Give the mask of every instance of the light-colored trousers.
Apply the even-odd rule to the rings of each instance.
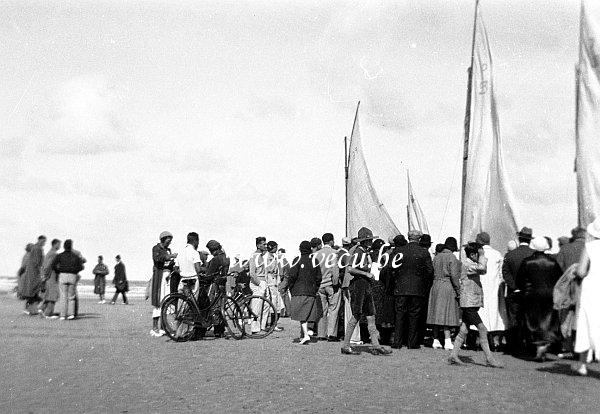
[[[258,320],[252,320],[251,327],[252,332],[258,332],[261,330],[265,330],[267,322],[271,308],[266,306],[261,309],[261,307],[264,302],[255,300],[252,300],[250,307],[254,315],[258,316]],[[268,287],[266,281],[261,280],[259,285],[257,286],[252,283],[249,284],[254,296],[265,296]]]
[[[73,316],[75,311],[76,286],[77,280],[77,275],[70,273],[60,273],[59,276],[60,304],[60,316],[62,317]]]
[[[323,315],[318,323],[318,336],[322,338],[329,336],[337,337],[338,323],[338,315],[341,303],[341,289],[334,290],[333,286],[326,286],[328,287],[323,287],[318,290],[318,294],[322,303]]]
[[[343,298],[344,302],[344,331],[346,331],[349,321],[350,317],[352,317],[352,312],[350,302],[350,293],[346,290]],[[360,325],[361,324],[357,323],[355,328],[351,337],[351,341],[355,342],[359,342],[361,340],[360,331]]]

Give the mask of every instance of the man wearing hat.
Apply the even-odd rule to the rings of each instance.
[[[220,284],[224,285],[226,280],[225,278],[228,274],[230,263],[230,259],[226,257],[226,255],[220,243],[215,240],[210,240],[206,245],[213,258],[208,262],[206,270],[206,280],[211,281],[220,277]],[[214,334],[216,338],[223,337],[225,330],[225,325],[223,321],[221,324],[214,326]]]
[[[522,261],[526,258],[531,256],[534,251],[528,246],[532,238],[532,229],[524,226],[517,234],[519,246],[505,255],[502,267],[502,272],[503,278],[507,287],[507,292],[505,301],[506,305],[508,327],[506,336],[507,344],[507,351],[512,354],[517,354],[521,352],[523,348],[522,343],[523,322],[520,307],[521,293],[517,286],[517,274]]]
[[[120,255],[116,255],[115,260],[116,260],[116,264],[114,268],[114,274],[113,283],[116,290],[111,302],[112,306],[115,304],[120,292],[122,295],[124,304],[128,304],[126,294],[129,290],[128,282],[127,280],[125,266],[121,260]]]
[[[572,237],[570,242],[562,246],[556,257],[556,259],[562,270],[564,273],[573,263],[578,263],[585,247],[586,232],[585,228],[577,227],[571,230]]]
[[[409,349],[420,349],[420,335],[424,321],[424,314],[429,291],[433,280],[433,266],[431,256],[426,248],[418,245],[422,234],[419,230],[409,230],[408,235],[408,245],[404,246],[400,252],[402,256],[401,265],[395,269],[395,282],[394,289],[396,317],[393,347],[398,349],[402,346],[404,333],[408,331],[406,340]]]
[[[350,275],[346,276],[346,269],[350,261],[350,257],[354,251],[355,247],[350,237],[342,237],[342,247],[337,250],[338,258],[339,276],[342,289],[343,313],[343,328],[344,335],[350,319],[352,315],[350,300],[350,294],[348,290],[350,279]],[[359,326],[356,326],[349,341],[354,344],[361,344],[360,339],[361,339]]]
[[[177,253],[172,253],[169,247],[173,239],[173,235],[167,231],[162,231],[159,236],[159,243],[152,248],[153,266],[153,271],[151,287],[151,303],[153,307],[152,317],[153,319],[153,328],[149,334],[156,337],[164,335],[164,331],[159,328],[160,306],[163,297],[167,294],[166,289],[167,284],[166,279],[174,265],[174,260],[177,256]]]
[[[371,259],[369,255],[369,251],[374,239],[373,232],[369,229],[364,227],[359,230],[357,241],[358,244],[347,268],[346,277],[351,276],[348,288],[350,295],[350,305],[352,314],[345,332],[344,343],[341,349],[342,354],[353,355],[359,354],[361,352],[350,347],[350,343],[351,337],[361,317],[366,316],[372,346],[368,351],[374,355],[389,355],[391,351],[380,346],[379,341],[379,335],[375,323],[375,309],[373,295],[372,284],[373,274],[370,273],[371,263]]]

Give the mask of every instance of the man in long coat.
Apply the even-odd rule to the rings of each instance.
[[[167,283],[166,279],[174,265],[173,259],[177,258],[177,253],[172,254],[169,247],[173,239],[173,235],[167,231],[162,231],[159,236],[160,242],[152,247],[153,271],[151,287],[151,303],[153,307],[152,317],[153,319],[153,328],[149,334],[156,337],[161,336],[165,333],[159,327],[160,309],[161,301],[167,293]]]
[[[59,317],[54,314],[55,304],[59,299],[59,291],[58,276],[52,268],[52,264],[61,246],[61,241],[55,238],[51,243],[51,248],[45,257],[43,267],[42,276],[44,285],[43,302],[42,308],[43,314],[46,318],[50,318],[54,319]]]
[[[118,297],[119,293],[121,293],[123,297],[123,303],[128,304],[127,298],[125,293],[129,290],[128,285],[126,274],[125,265],[122,263],[120,255],[115,256],[117,263],[114,268],[114,274],[113,283],[115,287],[116,291],[110,303],[114,305]]]
[[[38,314],[37,305],[40,301],[39,293],[42,287],[41,271],[43,263],[44,255],[43,248],[47,239],[43,235],[38,237],[38,241],[33,246],[26,262],[24,272],[21,277],[19,295],[26,301],[24,313],[28,315],[34,315]]]

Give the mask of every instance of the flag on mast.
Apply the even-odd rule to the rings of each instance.
[[[585,227],[600,215],[600,26],[600,5],[596,2],[581,1],[580,26],[579,61],[576,70],[576,156],[575,167],[577,178],[578,217],[580,226]]]
[[[408,169],[407,171],[408,195],[407,212],[408,230],[418,230],[425,234],[430,234],[427,223],[421,208],[418,202],[415,197],[412,187],[410,179]]]
[[[512,192],[505,176],[503,161],[499,120],[493,84],[492,59],[487,33],[481,14],[480,5],[477,1],[473,45],[472,81],[470,87],[471,100],[469,126],[467,158],[465,165],[465,177],[463,199],[461,211],[461,244],[474,240],[479,232],[484,231],[490,234],[492,247],[504,251],[509,240],[514,239],[517,229],[516,219],[513,209]]]

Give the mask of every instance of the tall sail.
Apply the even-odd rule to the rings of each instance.
[[[346,165],[346,232],[348,237],[356,237],[361,227],[367,227],[372,230],[374,235],[386,239],[390,236],[401,234],[379,199],[371,181],[362,148],[361,137],[359,128],[358,111],[359,106],[357,106],[355,118],[347,154]]]
[[[484,231],[490,234],[492,247],[504,252],[508,241],[515,238],[517,226],[513,210],[512,193],[505,176],[503,162],[499,121],[493,85],[492,60],[487,34],[477,1],[473,37],[473,47],[468,100],[467,116],[465,124],[465,158],[463,166],[463,189],[461,215],[461,244],[475,240],[477,233]]]
[[[600,6],[597,1],[589,2],[582,1],[581,6],[580,29],[579,62],[576,73],[576,158],[575,165],[577,176],[578,213],[579,225],[584,227],[600,215],[600,26]]]
[[[410,180],[409,173],[407,170],[407,177],[408,197],[407,210],[408,230],[419,230],[425,234],[430,234],[426,220],[418,202],[415,197]]]

